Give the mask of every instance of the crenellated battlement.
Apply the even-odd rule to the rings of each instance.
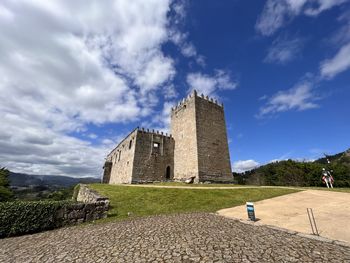
[[[167,133],[165,133],[161,131],[153,129],[148,129],[141,127],[142,128],[138,127],[137,128],[138,132],[143,133],[153,134],[155,135],[162,136],[168,138],[172,138],[172,135]]]
[[[182,99],[176,106],[171,108],[171,113],[177,112],[178,111],[186,107],[186,104],[191,103],[197,98],[205,100],[218,106],[222,108],[224,107],[223,103],[220,103],[215,99],[208,96],[204,96],[204,94],[198,95],[197,91],[195,90],[193,90],[193,92],[187,96],[188,97]]]

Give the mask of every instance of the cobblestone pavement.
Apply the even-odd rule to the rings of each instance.
[[[350,251],[349,247],[319,241],[262,226],[253,226],[212,214],[198,213],[148,217],[116,222],[65,228],[32,235],[10,238],[0,240],[0,262],[123,262],[277,262],[350,262]]]

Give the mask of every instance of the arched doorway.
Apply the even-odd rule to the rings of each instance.
[[[170,166],[167,166],[166,171],[166,177],[165,175],[166,179],[166,180],[170,180],[171,175],[171,171]]]

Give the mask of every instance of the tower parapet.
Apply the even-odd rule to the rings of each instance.
[[[222,108],[224,107],[223,103],[220,104],[217,99],[208,96],[204,96],[204,94],[198,95],[197,91],[195,90],[193,90],[188,96],[177,103],[177,105],[171,108],[171,114],[172,114],[185,108],[186,108],[187,104],[192,102],[197,98],[199,98],[207,101],[217,106]]]

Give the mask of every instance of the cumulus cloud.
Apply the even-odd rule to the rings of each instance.
[[[240,160],[238,161],[233,163],[232,166],[233,172],[240,173],[251,170],[258,167],[261,164],[253,160]]]
[[[158,102],[157,96],[161,93],[162,87],[168,86],[176,72],[173,59],[165,55],[160,47],[170,39],[168,14],[171,7],[171,1],[129,1],[125,0],[91,1],[9,1],[5,0],[0,3],[0,113],[2,117],[2,128],[0,132],[0,164],[16,171],[50,174],[62,174],[94,176],[100,175],[103,159],[108,150],[104,144],[95,145],[71,135],[74,132],[86,132],[86,124],[124,123],[137,120],[151,113],[153,108]]]
[[[69,174],[75,176],[96,176],[96,173],[102,169],[104,155],[107,151],[107,147],[101,146],[93,146],[88,142],[55,131],[51,129],[45,128],[39,123],[34,120],[28,120],[12,114],[6,114],[2,120],[2,128],[0,131],[0,164],[9,168],[13,171],[42,174]]]
[[[263,10],[256,23],[255,27],[257,31],[263,35],[268,36],[274,34],[278,29],[282,27],[289,22],[295,17],[302,14],[309,16],[317,16],[322,12],[331,8],[342,4],[350,0],[267,0]]]
[[[315,102],[320,99],[315,93],[313,89],[313,82],[306,80],[302,81],[292,88],[288,90],[278,92],[274,95],[266,99],[268,101],[260,109],[256,117],[259,118],[270,116],[277,113],[284,112],[290,110],[295,110],[302,111],[319,107],[319,105]]]
[[[238,84],[237,82],[231,79],[229,72],[222,70],[217,70],[213,75],[209,75],[200,73],[189,73],[186,80],[190,88],[189,91],[196,89],[199,94],[203,93],[205,95],[210,95],[215,96],[217,91],[222,90],[232,90],[236,88]]]
[[[273,41],[272,45],[268,50],[267,54],[264,60],[264,61],[268,63],[272,63],[285,64],[293,60],[299,55],[300,55],[302,47],[303,47],[303,40],[299,38],[287,39],[289,38],[283,37],[279,37]]]

